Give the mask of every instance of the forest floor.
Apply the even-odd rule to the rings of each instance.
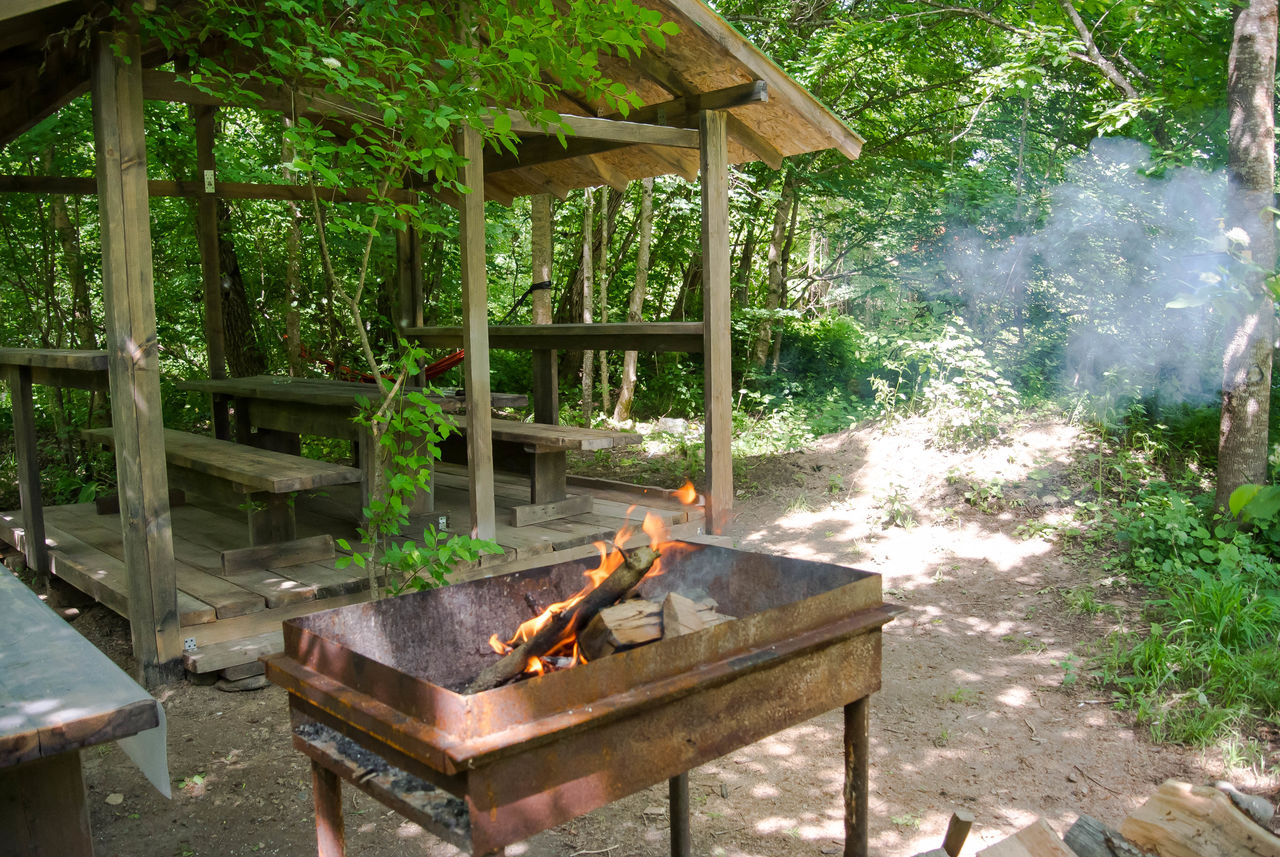
[[[886,599],[906,610],[884,629],[883,689],[871,700],[872,853],[898,857],[937,847],[951,811],[965,807],[977,816],[965,856],[1043,816],[1061,833],[1083,812],[1115,825],[1169,777],[1200,783],[1229,775],[1242,789],[1276,798],[1276,747],[1251,767],[1225,768],[1223,752],[1152,745],[1087,677],[1090,647],[1137,614],[1134,594],[1106,579],[1100,558],[1079,545],[1067,552],[1035,533],[1066,520],[1087,479],[1080,471],[1086,442],[1070,427],[1050,421],[1025,425],[973,452],[933,446],[927,426],[910,422],[859,428],[821,439],[803,451],[746,461],[731,534],[741,547],[852,565],[883,574]],[[99,855],[314,854],[308,766],[291,747],[284,694],[274,687],[246,694],[182,684],[160,694],[168,713],[173,801],[161,798],[114,745],[86,751],[84,767]],[[693,854],[726,857],[838,854],[842,837],[842,716],[835,710],[695,770],[691,775]],[[668,853],[666,791],[662,784],[508,850],[534,857],[657,857]],[[373,857],[454,852],[380,805],[345,789],[349,854]],[[74,625],[128,668],[128,628],[112,613],[95,606]]]

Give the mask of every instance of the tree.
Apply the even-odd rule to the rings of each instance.
[[[1219,454],[1215,500],[1219,508],[1226,509],[1232,492],[1243,484],[1266,482],[1274,317],[1276,308],[1268,286],[1277,264],[1273,218],[1275,170],[1274,96],[1277,42],[1277,0],[1252,0],[1238,12],[1228,64],[1229,134],[1229,190],[1227,224],[1245,264],[1240,269],[1242,304],[1238,309],[1224,355]]]

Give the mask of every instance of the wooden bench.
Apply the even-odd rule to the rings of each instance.
[[[0,650],[4,656],[0,674],[0,854],[92,857],[93,847],[79,750],[123,738],[121,748],[146,765],[147,776],[168,796],[168,774],[164,727],[157,701],[5,569],[0,569]]]
[[[337,485],[361,483],[361,473],[357,468],[297,456],[170,429],[164,431],[166,460],[171,484],[186,491],[231,504],[247,506],[251,545],[293,540],[296,530],[292,497],[296,492]],[[82,435],[88,440],[113,448],[115,438],[110,428],[85,430]]]
[[[592,512],[592,499],[588,494],[570,495],[567,490],[567,451],[572,450],[599,450],[640,443],[643,437],[637,433],[494,419],[492,423],[494,468],[528,475],[531,481],[530,504],[512,509],[511,524],[518,527],[553,519]],[[443,460],[453,463],[467,463],[465,424],[458,422],[459,433],[445,440],[441,448]]]

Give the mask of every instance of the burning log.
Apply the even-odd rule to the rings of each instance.
[[[645,545],[625,554],[623,563],[572,608],[553,615],[531,637],[482,671],[465,689],[465,693],[472,694],[491,689],[517,676],[525,670],[530,660],[538,658],[551,650],[567,635],[577,634],[599,611],[621,599],[640,582],[659,558],[658,552]]]

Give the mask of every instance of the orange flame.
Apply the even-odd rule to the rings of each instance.
[[[612,545],[602,542],[594,543],[600,555],[600,560],[596,567],[585,571],[586,583],[583,588],[565,600],[552,604],[537,616],[520,624],[510,639],[505,642],[495,633],[489,639],[490,646],[499,654],[508,654],[518,645],[529,640],[556,617],[571,611],[593,590],[612,574],[624,561],[622,550],[636,534],[636,528],[628,521],[615,534]],[[587,662],[571,629],[540,658],[530,658],[524,672],[533,675],[541,675],[558,667],[562,658],[573,664]],[[664,520],[651,513],[647,513],[640,528],[648,537],[651,548],[660,553],[669,553],[679,545],[671,542],[668,528]],[[699,502],[700,498],[692,482],[687,482],[673,494],[682,504],[691,505]],[[651,567],[645,578],[662,575],[662,561],[660,557]],[[636,507],[632,505],[627,511],[628,520]]]

